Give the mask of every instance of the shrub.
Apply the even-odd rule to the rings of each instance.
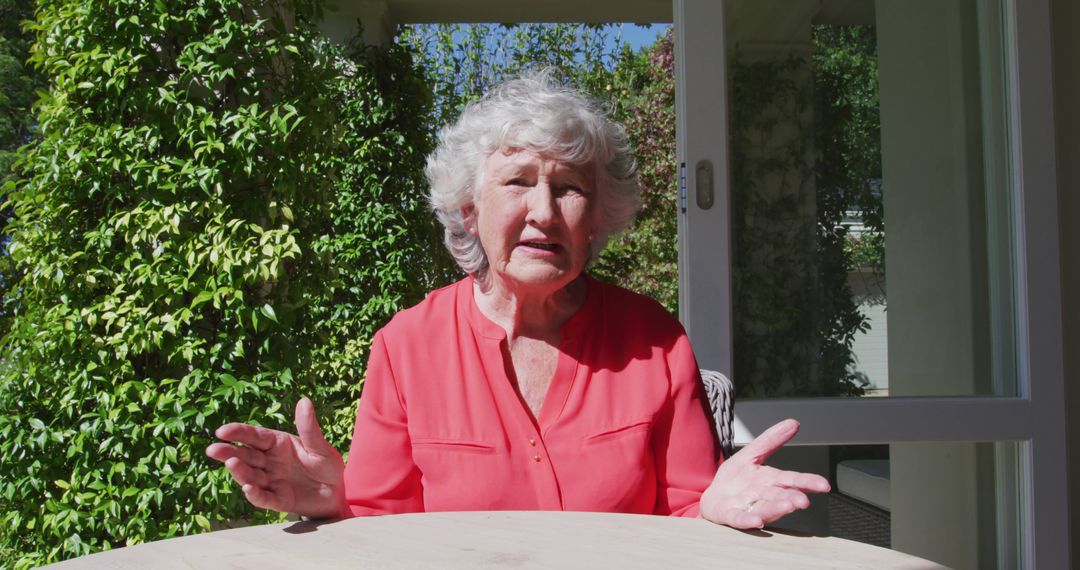
[[[207,0],[180,2],[42,0],[39,4],[33,62],[50,83],[38,106],[40,141],[21,156],[21,182],[6,184],[5,195],[14,208],[10,253],[24,275],[8,287],[6,298],[13,317],[0,368],[0,523],[0,551],[5,566],[26,567],[99,550],[208,529],[214,521],[274,518],[251,510],[225,472],[202,454],[216,426],[231,420],[289,427],[293,402],[303,393],[337,410],[328,431],[339,445],[350,426],[369,335],[389,314],[416,300],[439,261],[431,257],[426,213],[418,196],[419,173],[427,139],[414,116],[427,99],[403,49],[350,51],[330,44],[311,25],[321,15],[318,1]]]
[[[637,53],[624,52],[620,61],[613,71],[611,80],[615,117],[623,123],[634,146],[642,185],[642,206],[632,228],[611,241],[591,270],[596,276],[647,295],[657,300],[674,315],[678,314],[678,182],[679,178],[676,157],[674,59],[672,36],[670,30],[650,47]]]
[[[29,56],[30,34],[22,29],[22,23],[33,16],[34,1],[30,0],[0,0],[0,186],[10,178],[16,149],[29,141],[33,131],[33,120],[30,110],[34,97],[34,89],[40,87],[40,80],[25,63]]]

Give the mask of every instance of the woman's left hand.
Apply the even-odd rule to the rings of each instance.
[[[820,475],[780,470],[763,464],[768,457],[795,436],[800,424],[791,418],[773,426],[721,464],[712,482],[702,495],[700,502],[701,517],[713,522],[741,529],[760,528],[796,510],[807,508],[810,504],[806,493],[823,493],[831,490],[828,481]]]

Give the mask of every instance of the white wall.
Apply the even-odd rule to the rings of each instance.
[[[869,271],[855,271],[848,274],[848,283],[859,311],[866,320],[869,330],[855,334],[852,343],[852,352],[856,360],[854,367],[856,371],[865,375],[870,384],[866,387],[868,396],[888,396],[888,343],[887,328],[888,316],[884,278]]]
[[[981,100],[975,4],[932,0],[878,0],[876,4],[886,239],[886,279],[888,292],[889,386],[891,396],[948,396],[984,393],[988,390],[987,288]],[[984,557],[974,521],[993,514],[980,506],[989,502],[977,492],[978,473],[974,446],[962,444],[890,444],[892,507],[892,548],[957,568],[977,568]]]

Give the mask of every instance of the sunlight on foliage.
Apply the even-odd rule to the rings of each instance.
[[[6,299],[13,318],[0,365],[0,445],[4,459],[0,476],[3,565],[26,567],[95,551],[200,531],[229,521],[277,519],[278,515],[253,511],[224,470],[203,456],[215,427],[231,420],[290,428],[293,402],[305,393],[334,414],[323,419],[339,447],[350,433],[369,337],[394,312],[417,301],[439,271],[419,174],[428,141],[422,125],[428,95],[405,49],[355,51],[330,44],[311,24],[320,16],[317,2],[217,0],[181,4],[130,0],[105,3],[40,1],[33,62],[51,84],[39,103],[40,141],[21,156],[22,180],[3,191],[16,215],[9,229],[11,258],[24,275],[8,288]]]

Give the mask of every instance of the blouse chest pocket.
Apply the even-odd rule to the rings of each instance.
[[[608,429],[587,436],[583,439],[585,444],[596,444],[615,440],[628,439],[647,439],[648,434],[652,425],[651,418],[642,418],[617,427]]]
[[[471,439],[464,439],[441,437],[415,437],[411,439],[414,452],[421,451],[426,451],[452,453],[489,454],[494,454],[496,451],[496,445],[479,440]]]
[[[567,459],[579,466],[579,470],[588,474],[587,480],[580,482],[575,488],[564,487],[564,499],[569,510],[589,510],[613,512],[642,513],[652,512],[655,501],[654,496],[656,485],[654,459],[650,444],[652,425],[652,418],[642,418],[627,422],[620,422],[613,427],[603,429],[582,437],[580,445],[567,453]]]
[[[480,510],[494,510],[507,496],[507,481],[500,463],[501,456],[497,446],[489,442],[475,439],[436,437],[412,437],[412,458],[421,475],[425,510],[433,511]]]

